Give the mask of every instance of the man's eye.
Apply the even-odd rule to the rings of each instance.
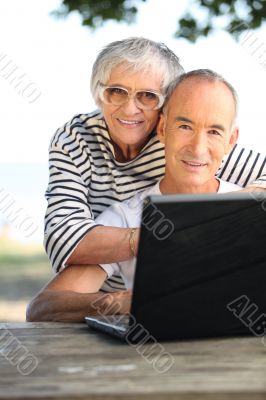
[[[179,128],[180,129],[187,130],[191,130],[191,127],[188,125],[182,124],[184,125],[180,125]]]
[[[215,130],[210,130],[209,133],[216,136],[221,136],[221,133],[219,131]]]

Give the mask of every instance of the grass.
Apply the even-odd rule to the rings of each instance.
[[[47,257],[41,245],[24,245],[6,238],[0,237],[0,274],[1,278],[0,283],[0,321],[21,321],[25,320],[25,313],[26,305],[29,301],[52,277],[52,269]]]
[[[39,249],[41,250],[37,253],[29,254],[16,254],[0,253],[0,270],[1,276],[16,276],[21,274],[31,276],[31,275],[35,276],[44,275],[47,273],[48,269],[51,269],[49,262],[43,250]]]

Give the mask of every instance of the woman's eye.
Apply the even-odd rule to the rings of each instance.
[[[124,94],[126,91],[124,89],[113,87],[115,88],[111,88],[109,89],[111,94]]]
[[[148,99],[156,99],[157,97],[158,96],[154,93],[150,92],[141,92],[142,96]]]

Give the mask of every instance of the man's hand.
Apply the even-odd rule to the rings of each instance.
[[[90,310],[89,315],[100,315],[129,314],[131,306],[132,298],[132,290],[125,290],[127,291],[122,291],[105,294],[90,303]]]
[[[248,186],[240,190],[240,192],[266,192],[266,188],[257,186],[250,186],[252,185]]]

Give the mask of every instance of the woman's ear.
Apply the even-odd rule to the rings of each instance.
[[[160,114],[159,121],[157,127],[157,133],[158,139],[159,139],[161,143],[165,144],[165,131],[166,117],[164,113],[163,112]]]

